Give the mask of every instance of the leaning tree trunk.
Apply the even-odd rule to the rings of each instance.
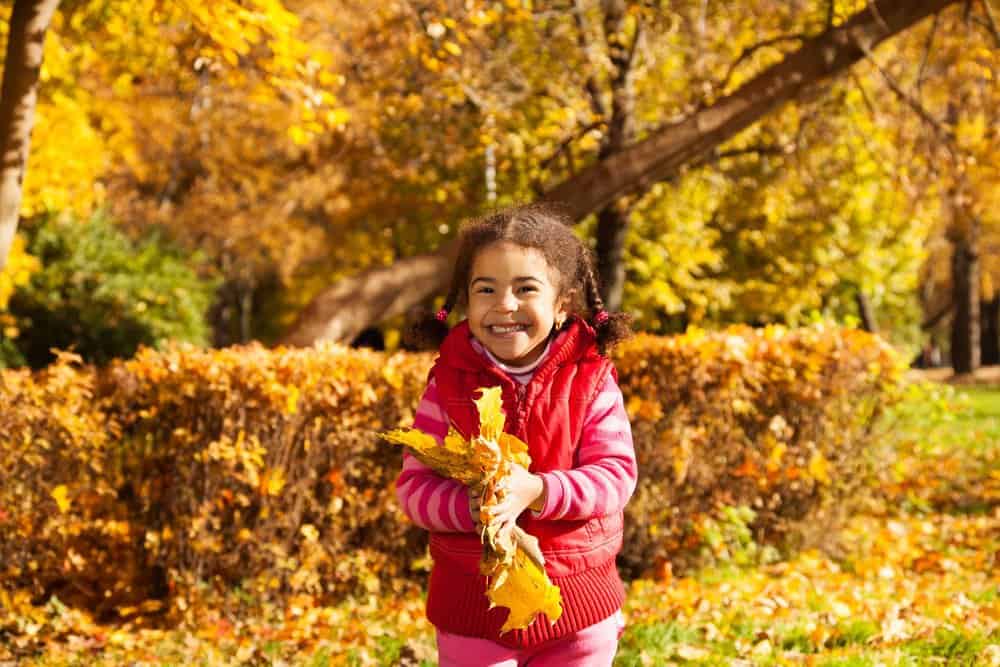
[[[803,43],[802,47],[724,98],[678,122],[666,125],[645,139],[580,172],[549,191],[543,199],[561,202],[576,221],[628,194],[639,192],[674,175],[778,106],[802,94],[807,87],[848,68],[884,40],[959,0],[881,0],[875,12],[869,7],[855,14],[849,21]],[[449,256],[455,245],[450,244],[436,253],[397,262],[391,266],[374,269],[342,281],[321,293],[302,313],[282,342],[290,344],[305,345],[324,339],[350,341],[365,327],[406,310],[442,289],[448,278]]]
[[[952,284],[955,309],[952,323],[951,340],[951,354],[953,371],[957,374],[972,373],[980,366],[979,270],[979,261],[974,234],[963,234],[955,240],[952,261]]]
[[[45,35],[59,0],[15,0],[9,22],[8,40],[2,82],[0,86],[0,179],[0,272],[5,268],[17,227],[22,198],[23,184],[37,97],[37,87],[42,61]]]

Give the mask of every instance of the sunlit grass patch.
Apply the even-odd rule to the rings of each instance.
[[[713,657],[737,655],[731,645],[721,642],[707,642],[702,632],[678,623],[668,622],[628,626],[620,643],[615,663],[618,666],[635,667],[664,664],[673,661],[689,661],[688,664],[698,664],[703,660]]]
[[[961,388],[929,383],[914,383],[906,387],[902,401],[892,408],[880,427],[879,443],[871,452],[883,514],[930,514],[936,512],[972,515],[989,515],[1000,503],[1000,388]]]
[[[992,639],[982,633],[973,633],[967,634],[953,628],[939,628],[930,639],[907,642],[901,648],[904,655],[929,662],[933,661],[941,664],[956,665],[975,665],[981,655],[983,655]],[[993,632],[992,642],[1000,641],[1000,634]]]

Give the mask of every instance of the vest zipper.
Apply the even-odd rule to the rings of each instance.
[[[517,435],[526,415],[526,398],[527,386],[517,383],[515,389],[516,402],[514,418],[511,428],[510,434]]]

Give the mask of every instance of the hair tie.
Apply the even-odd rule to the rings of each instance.
[[[435,318],[437,321],[444,322],[447,318],[449,313],[447,309],[442,308],[435,314]]]
[[[594,317],[594,321],[596,325],[601,325],[609,320],[609,315],[607,311],[602,309],[596,313]]]

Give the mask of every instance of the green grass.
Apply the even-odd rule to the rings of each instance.
[[[708,655],[736,655],[733,651],[720,642],[706,643],[698,630],[672,622],[628,626],[620,643],[615,662],[618,667],[637,667],[653,664],[664,664],[674,658],[679,659],[686,655],[691,656],[685,650],[703,651]],[[703,664],[696,660],[692,660],[687,664]]]
[[[1000,442],[1000,388],[968,388],[957,391],[959,411],[956,419],[949,423],[945,432],[954,437],[955,444],[963,444],[976,451],[997,447]]]
[[[903,645],[903,654],[925,662],[936,661],[940,664],[957,665],[975,665],[978,658],[991,642],[990,638],[980,633],[967,635],[951,629],[941,628],[936,633],[934,637],[927,640],[911,642]],[[993,641],[999,639],[995,636]]]
[[[926,456],[935,456],[951,451],[962,450],[979,453],[996,448],[1000,442],[1000,388],[956,388],[946,385],[927,383],[915,383],[908,386],[903,401],[894,408],[885,422],[885,437],[887,441],[911,446],[919,453]]]
[[[877,625],[873,622],[868,620],[859,619],[846,622],[838,626],[838,635],[830,641],[830,645],[834,647],[841,647],[853,645],[863,645],[872,637],[878,633],[879,629]]]

